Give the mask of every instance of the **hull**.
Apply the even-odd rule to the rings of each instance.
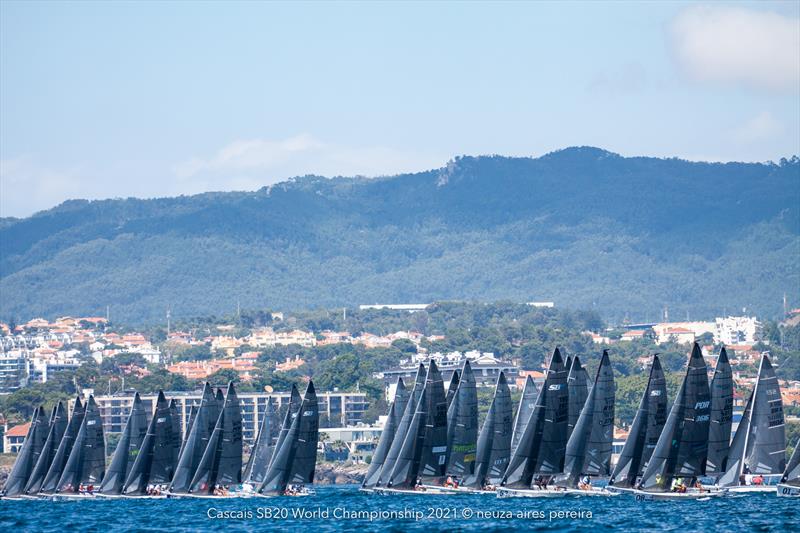
[[[486,491],[477,489],[467,488],[457,487],[459,488],[446,487],[424,486],[428,490],[435,490],[449,493],[460,494],[489,494],[493,495],[497,493],[494,491]]]
[[[638,490],[631,487],[626,487],[606,486],[605,490],[612,493],[621,494],[633,494]]]
[[[566,490],[546,489],[514,489],[502,487],[499,487],[496,493],[498,498],[558,498],[566,496],[567,494]]]
[[[65,494],[61,493],[47,496],[47,498],[56,501],[67,501],[78,500],[93,499],[97,497],[95,493],[75,493]]]
[[[637,501],[675,501],[686,500],[705,501],[712,498],[724,496],[727,492],[725,491],[715,491],[707,492],[691,491],[684,493],[662,492],[664,493],[649,492],[638,490],[633,492]]]
[[[442,487],[423,487],[423,490],[407,489],[381,488],[377,488],[372,491],[378,494],[386,495],[397,494],[402,494],[423,496],[428,495],[454,495],[459,493],[451,489],[446,490]]]
[[[777,497],[789,497],[800,498],[800,486],[794,486],[782,484],[778,484],[777,487]]]
[[[775,485],[762,485],[758,486],[738,486],[730,487],[727,489],[729,493],[771,493],[775,492]]]

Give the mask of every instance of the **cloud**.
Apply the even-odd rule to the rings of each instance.
[[[771,12],[759,11],[739,7],[715,6],[692,6],[681,11],[673,21],[670,28],[671,47],[679,66],[693,79],[704,82],[720,82],[778,91],[797,91],[800,87],[800,19]]]
[[[0,160],[0,217],[19,216],[27,216],[33,212],[51,207],[68,198],[75,197],[75,191],[80,189],[81,179],[77,170],[58,171],[37,166],[31,157],[24,155],[15,158]]]
[[[174,165],[172,170],[176,177],[183,182],[202,182],[227,188],[235,180],[262,185],[268,185],[297,175],[318,174],[327,176],[342,175],[358,175],[373,176],[415,171],[440,166],[447,158],[413,153],[408,153],[380,146],[352,147],[324,142],[309,134],[302,134],[288,138],[275,140],[262,138],[234,140],[207,157],[195,157]]]
[[[760,113],[732,131],[732,138],[736,141],[742,143],[752,143],[770,139],[780,135],[783,131],[782,125],[768,110]]]

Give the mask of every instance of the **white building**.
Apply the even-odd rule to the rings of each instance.
[[[716,318],[715,324],[716,328],[715,337],[715,342],[720,342],[726,345],[753,345],[756,341],[756,337],[761,325],[755,317],[726,317],[724,318]]]

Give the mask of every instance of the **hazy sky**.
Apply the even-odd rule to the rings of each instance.
[[[538,155],[571,145],[594,145],[627,155],[675,156],[708,160],[774,160],[800,152],[800,3],[623,3],[298,3],[14,2],[0,1],[0,216],[25,216],[70,198],[147,197],[195,193],[210,190],[254,189],[300,174],[377,175],[439,167],[458,154]]]

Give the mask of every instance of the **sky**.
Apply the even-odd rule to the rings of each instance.
[[[380,176],[440,167],[456,155],[536,156],[569,146],[592,145],[628,156],[641,155],[716,161],[774,161],[800,153],[800,2],[577,2],[443,3],[113,2],[20,2],[0,1],[0,216],[25,217],[73,198],[156,197],[224,190],[252,190],[304,174]]]

